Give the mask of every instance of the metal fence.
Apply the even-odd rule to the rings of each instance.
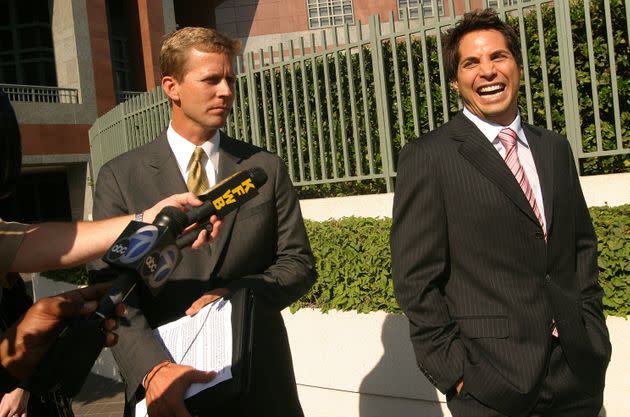
[[[16,102],[58,103],[69,104],[78,103],[78,89],[63,88],[44,86],[23,85],[11,84],[0,84],[0,89],[8,96],[9,100]]]
[[[405,143],[443,124],[462,106],[444,76],[441,45],[442,34],[459,16],[448,15],[425,19],[420,11],[420,20],[395,21],[393,13],[384,24],[374,15],[366,25],[343,26],[328,36],[326,32],[238,58],[234,106],[226,127],[227,134],[277,153],[285,160],[292,179],[297,186],[361,180],[383,181],[388,191],[393,189],[398,152]],[[630,37],[630,8],[625,0],[573,0],[569,1],[529,0],[506,6],[499,2],[497,9],[520,33],[524,67],[520,108],[525,121],[565,133],[572,144],[576,159],[630,154],[630,134],[627,126],[630,121],[630,74],[628,44]],[[126,101],[98,120],[90,131],[93,168],[96,174],[103,163],[118,154],[155,138],[168,122],[168,103],[159,89]],[[454,0],[449,0],[447,10],[455,10]]]

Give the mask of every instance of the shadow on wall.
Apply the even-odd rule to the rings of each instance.
[[[405,316],[399,315],[388,315],[383,324],[381,338],[384,350],[383,355],[377,364],[364,378],[360,387],[360,417],[381,417],[387,415],[401,417],[421,416],[426,417],[445,417],[440,404],[437,391],[422,374],[417,367],[409,337],[408,322]]]

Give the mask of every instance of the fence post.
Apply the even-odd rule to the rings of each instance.
[[[392,145],[390,115],[390,111],[386,89],[386,83],[384,66],[383,61],[383,49],[381,41],[381,29],[379,15],[374,15],[369,17],[369,25],[370,41],[372,56],[372,65],[374,84],[374,89],[379,136],[379,140],[382,168],[386,185],[387,192],[393,192],[393,167],[391,151]]]
[[[249,51],[247,55],[247,65],[246,74],[248,89],[248,98],[249,102],[248,115],[249,122],[251,125],[251,140],[254,145],[261,146],[261,141],[258,114],[258,108],[257,87],[254,72],[254,57],[253,52]]]
[[[574,62],[570,7],[568,2],[559,1],[554,3],[555,16],[557,28],[558,46],[558,51],[560,63],[566,132],[566,135],[572,148],[575,163],[579,173],[579,156],[582,150],[582,140],[579,110],[579,104],[577,94],[577,83],[575,73],[575,60]]]

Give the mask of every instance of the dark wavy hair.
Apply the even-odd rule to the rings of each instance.
[[[519,37],[515,30],[505,22],[500,19],[496,11],[492,9],[484,9],[465,13],[461,19],[450,29],[445,34],[443,40],[443,54],[445,75],[448,81],[455,81],[457,76],[457,70],[459,63],[459,45],[462,38],[468,33],[483,30],[495,30],[501,33],[505,37],[509,50],[514,57],[519,67],[522,66],[522,58]]]
[[[0,199],[6,197],[12,193],[14,189],[20,174],[22,157],[21,152],[21,139],[18,124],[15,113],[7,96],[0,90]]]

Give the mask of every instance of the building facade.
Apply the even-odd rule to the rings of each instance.
[[[23,174],[14,196],[0,204],[0,218],[28,222],[51,220],[75,220],[90,217],[93,179],[90,175],[88,130],[96,119],[135,93],[151,90],[159,84],[159,46],[164,34],[183,26],[214,27],[230,36],[241,39],[244,52],[255,52],[323,30],[331,32],[345,24],[367,24],[369,16],[379,14],[384,21],[391,12],[398,25],[405,12],[414,21],[448,15],[449,0],[52,0],[0,0],[0,86],[9,96],[16,111],[22,136]],[[462,14],[468,1],[471,7],[509,5],[519,0],[455,0],[456,14]]]

